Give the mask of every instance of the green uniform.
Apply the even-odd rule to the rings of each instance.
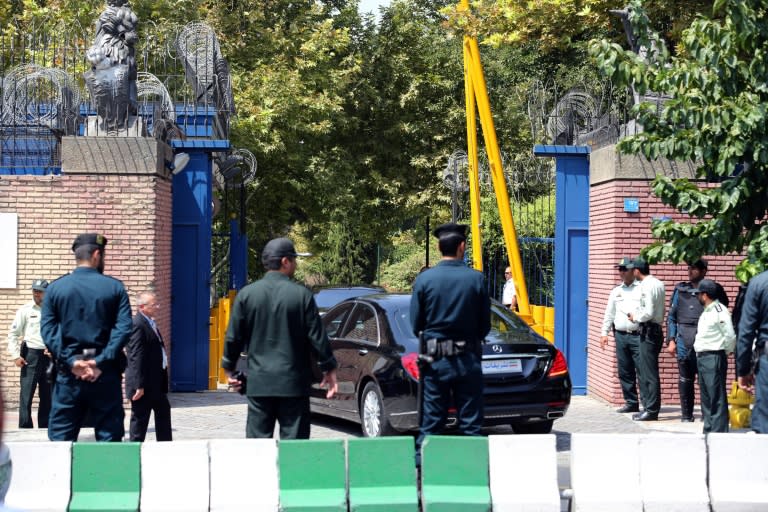
[[[663,342],[663,337],[661,325],[665,315],[665,288],[663,282],[649,274],[644,277],[640,283],[640,306],[633,315],[633,320],[641,324],[639,381],[640,385],[640,395],[644,401],[645,411],[652,415],[658,415],[661,404],[661,396],[659,370],[659,355]]]
[[[278,271],[270,271],[262,279],[243,288],[235,298],[225,339],[222,366],[227,371],[234,371],[241,352],[248,351],[246,395],[249,399],[247,437],[271,437],[275,416],[281,423],[281,437],[309,437],[309,397],[313,375],[313,369],[310,356],[314,355],[320,370],[329,371],[337,366],[311,291]],[[284,432],[285,422],[301,421],[292,432]],[[278,417],[287,408],[286,416]],[[300,400],[276,400],[282,398]]]
[[[733,328],[731,316],[726,307],[715,300],[706,306],[699,318],[694,346],[697,356],[702,414],[704,423],[703,432],[728,432],[729,421],[726,386],[727,372],[727,355],[733,352],[735,345],[736,335]]]

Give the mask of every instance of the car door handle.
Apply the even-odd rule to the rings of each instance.
[[[367,354],[368,353],[368,349],[359,349],[358,352],[358,354],[362,356]]]

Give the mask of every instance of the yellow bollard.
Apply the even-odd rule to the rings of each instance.
[[[729,414],[730,426],[733,428],[745,428],[750,425],[751,417],[751,412],[750,405],[755,402],[754,396],[738,387],[738,383],[734,381],[732,385],[732,389],[727,398],[729,405]]]
[[[552,307],[545,307],[544,315],[545,337],[550,343],[554,343],[554,327],[555,309]]]

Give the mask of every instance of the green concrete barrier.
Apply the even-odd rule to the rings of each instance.
[[[140,487],[140,449],[141,443],[74,443],[72,450],[72,494],[69,508],[69,512],[118,512],[139,510]]]
[[[489,458],[488,451],[488,439],[483,437],[431,436],[426,438],[422,446],[422,505],[424,512],[488,512],[491,508],[488,467]]]
[[[287,440],[278,442],[278,455],[280,510],[284,512],[347,512],[345,444],[343,440]]]
[[[351,439],[347,441],[349,505],[350,512],[415,512],[419,510],[414,454],[414,441],[412,437],[389,437],[372,439]]]

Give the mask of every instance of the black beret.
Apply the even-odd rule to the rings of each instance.
[[[440,238],[457,235],[466,240],[466,235],[467,225],[454,223],[447,223],[437,227],[433,232],[435,237]]]
[[[265,246],[262,253],[262,262],[266,264],[270,260],[285,257],[307,256],[311,256],[311,253],[300,253],[296,252],[294,244],[290,239],[284,238],[277,238],[269,241]]]
[[[708,268],[708,264],[707,260],[701,259],[700,259],[688,264],[689,267],[694,267],[699,269],[700,270],[707,270]]]
[[[77,236],[72,246],[72,250],[75,251],[77,247],[84,245],[94,245],[98,246],[103,249],[106,246],[108,239],[102,235],[95,233],[85,233]]]

